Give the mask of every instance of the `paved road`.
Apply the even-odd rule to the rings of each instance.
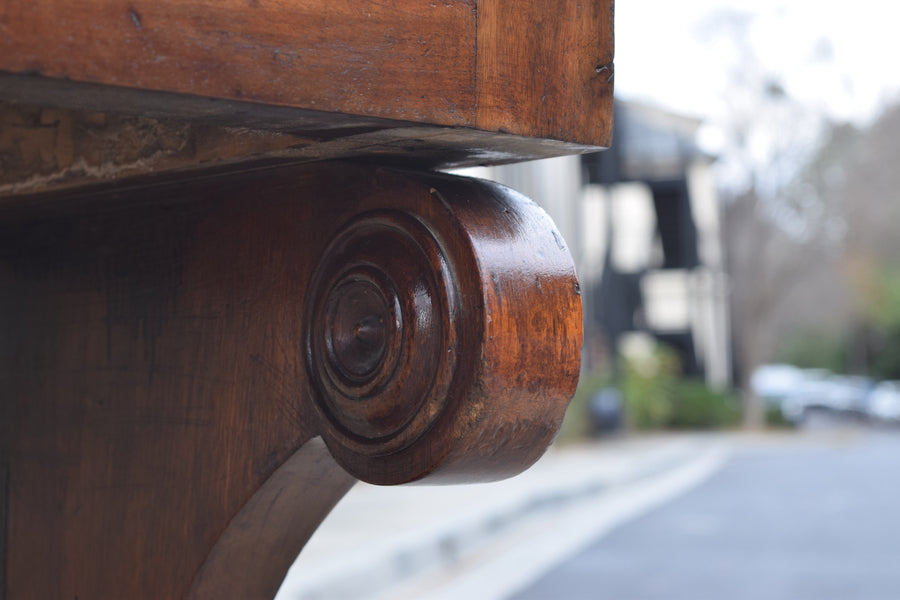
[[[739,445],[729,463],[708,481],[677,499],[610,533],[551,571],[525,591],[514,597],[518,600],[632,600],[703,600],[708,599],[751,600],[868,600],[900,598],[900,432],[840,431],[816,432]]]

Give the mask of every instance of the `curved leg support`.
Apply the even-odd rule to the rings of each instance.
[[[0,204],[0,472],[6,475],[3,555],[6,598],[63,597],[264,597],[274,594],[295,554],[355,478],[377,483],[484,481],[514,475],[535,462],[552,440],[577,381],[581,341],[581,296],[569,254],[547,216],[531,202],[507,188],[469,179],[346,164],[317,164],[127,182],[70,193],[16,198]]]
[[[290,565],[321,522],[356,481],[335,463],[321,439],[317,437],[309,441],[282,464],[235,516],[210,552],[193,582],[189,598],[217,600],[224,598],[273,598]]]

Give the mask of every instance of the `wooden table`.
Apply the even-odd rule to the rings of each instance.
[[[501,0],[292,1],[96,0],[85,3],[0,0],[0,598],[271,598],[306,539],[357,478],[380,484],[477,482],[514,475],[536,461],[554,436],[578,378],[581,341],[581,291],[565,244],[544,212],[512,189],[437,172],[436,168],[508,162],[596,150],[609,144],[612,108],[612,0],[541,2]]]

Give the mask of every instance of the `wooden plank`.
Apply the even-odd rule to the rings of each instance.
[[[27,3],[5,0],[0,5],[4,34],[0,39],[0,70],[142,89],[166,91],[417,122],[431,121],[446,125],[471,125],[474,101],[475,20],[474,0],[467,1],[363,3],[352,0],[287,1],[283,0],[96,0],[74,3],[63,0],[37,0]]]
[[[93,0],[76,4],[62,0],[37,0],[26,4],[13,0],[0,0],[0,87],[0,99],[19,102],[26,95],[33,103],[75,107],[70,82],[101,84],[110,94],[94,94],[93,110],[128,110],[130,104],[120,90],[140,90],[231,102],[212,110],[231,127],[261,123],[284,132],[292,121],[317,121],[321,130],[331,121],[389,130],[398,123],[467,128],[579,145],[577,152],[610,144],[612,108],[612,0],[561,0],[557,2],[513,2],[509,0],[399,0],[389,3],[360,3],[353,0],[132,0]],[[170,94],[143,101],[144,108],[159,116],[197,119],[197,114]],[[303,111],[299,116],[271,111],[274,106]],[[491,149],[490,138],[481,138],[473,151]],[[572,146],[557,148],[555,155],[573,152]]]

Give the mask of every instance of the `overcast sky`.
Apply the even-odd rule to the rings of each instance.
[[[862,122],[874,116],[886,100],[897,99],[900,88],[900,35],[897,31],[900,6],[888,0],[857,0],[850,2],[823,0],[622,0],[616,3],[616,88],[621,97],[647,100],[698,116],[718,116],[727,97],[726,76],[739,62],[720,32],[718,41],[714,32],[723,30],[715,15],[728,7],[744,14],[750,46],[763,69],[779,80],[788,93],[836,119]]]

